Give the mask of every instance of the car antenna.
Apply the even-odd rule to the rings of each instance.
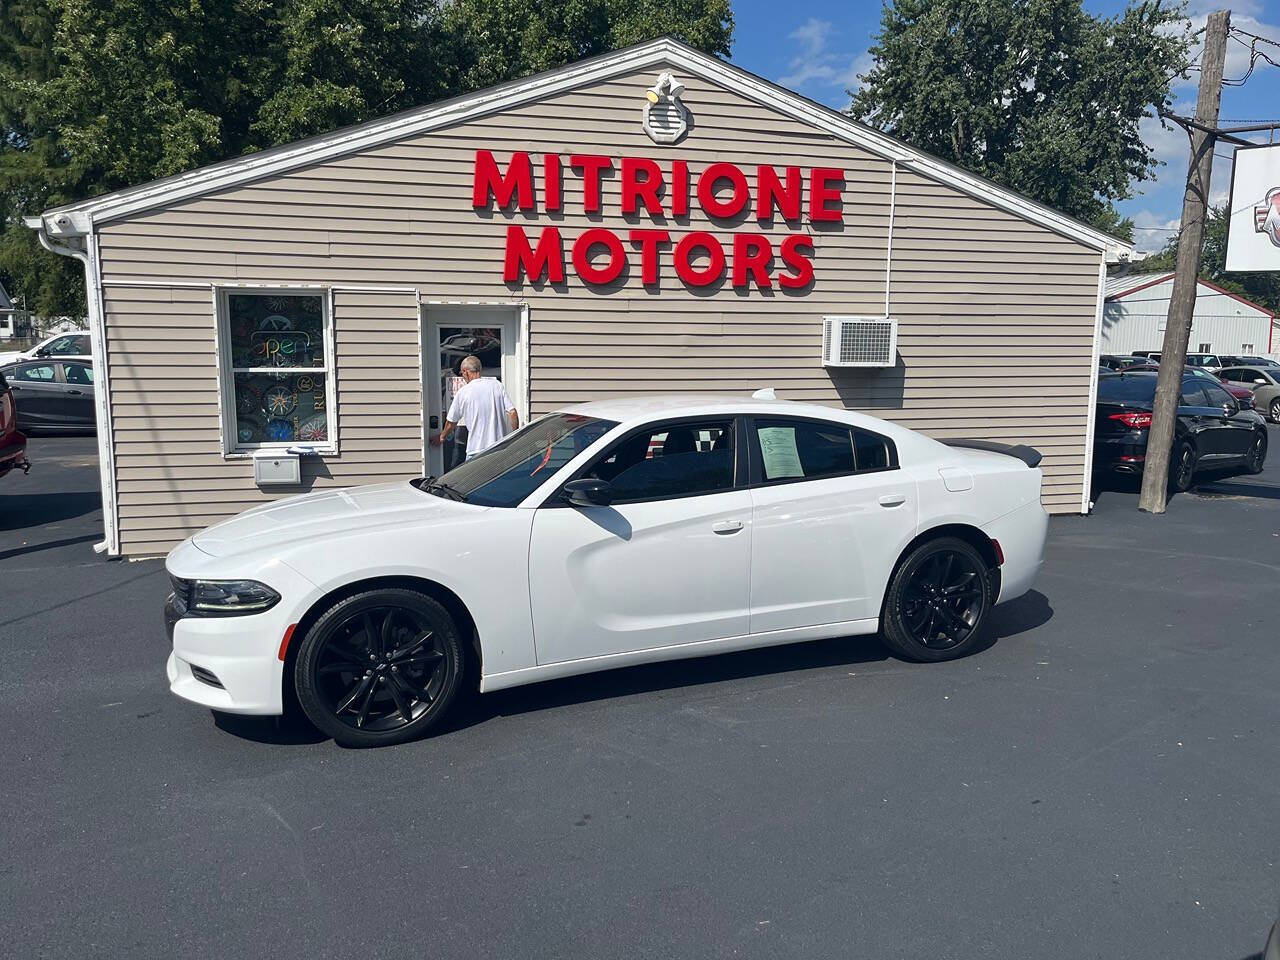
[[[763,400],[777,400],[775,389],[771,386],[754,391],[751,395],[752,399]]]

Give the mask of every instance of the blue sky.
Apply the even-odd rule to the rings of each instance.
[[[815,0],[780,6],[763,0],[733,0],[736,25],[732,59],[745,68],[835,108],[848,106],[847,89],[857,86],[857,75],[871,65],[867,52],[880,21],[879,0]],[[1164,129],[1152,118],[1143,124],[1144,137],[1164,163],[1155,178],[1139,185],[1140,192],[1120,205],[1121,212],[1135,220],[1135,242],[1140,250],[1159,249],[1177,225],[1181,212],[1182,190],[1189,153],[1187,135],[1179,128]],[[1222,113],[1223,123],[1280,120],[1280,71],[1260,61],[1244,86],[1223,88]],[[1280,41],[1280,1],[1238,0],[1229,4],[1192,0],[1187,11],[1195,27],[1202,27],[1209,9],[1230,6],[1233,26]],[[1225,201],[1230,182],[1232,148],[1219,144],[1213,172],[1213,199],[1216,204]],[[1242,77],[1248,66],[1249,50],[1233,40],[1228,45],[1226,78]],[[1175,87],[1176,111],[1187,116],[1194,112],[1197,75]],[[1085,6],[1092,14],[1113,15],[1124,8],[1123,2],[1086,0]]]

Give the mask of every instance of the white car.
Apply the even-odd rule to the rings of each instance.
[[[910,660],[945,661],[976,649],[992,606],[1027,592],[1041,564],[1047,529],[1036,450],[975,442],[945,444],[868,415],[791,402],[686,396],[593,401],[544,416],[444,476],[308,494],[258,507],[200,532],[174,549],[165,562],[175,587],[164,616],[173,640],[166,673],[173,693],[218,711],[279,715],[292,691],[316,727],[346,745],[377,745],[405,741],[426,732],[448,708],[465,676],[483,691],[626,665],[879,630],[892,651]]]
[[[90,334],[88,330],[73,330],[55,334],[33,347],[25,351],[10,351],[0,353],[0,366],[25,360],[52,357],[86,361],[92,360],[90,345]]]

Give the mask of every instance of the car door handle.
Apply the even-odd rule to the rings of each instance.
[[[744,526],[743,522],[735,520],[727,520],[715,523],[712,528],[714,533],[722,535],[728,535],[741,531]]]
[[[79,390],[68,390],[67,393],[69,395],[83,395],[83,392]]]
[[[882,506],[888,508],[896,507],[902,505],[907,499],[905,495],[901,494],[887,494],[878,498],[878,503]]]

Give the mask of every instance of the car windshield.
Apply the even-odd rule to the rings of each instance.
[[[432,483],[421,483],[420,488],[432,493],[434,484],[440,484],[439,494],[484,506],[514,507],[574,457],[616,426],[617,422],[586,416],[560,413],[546,416],[527,425],[492,447],[457,466]]]

